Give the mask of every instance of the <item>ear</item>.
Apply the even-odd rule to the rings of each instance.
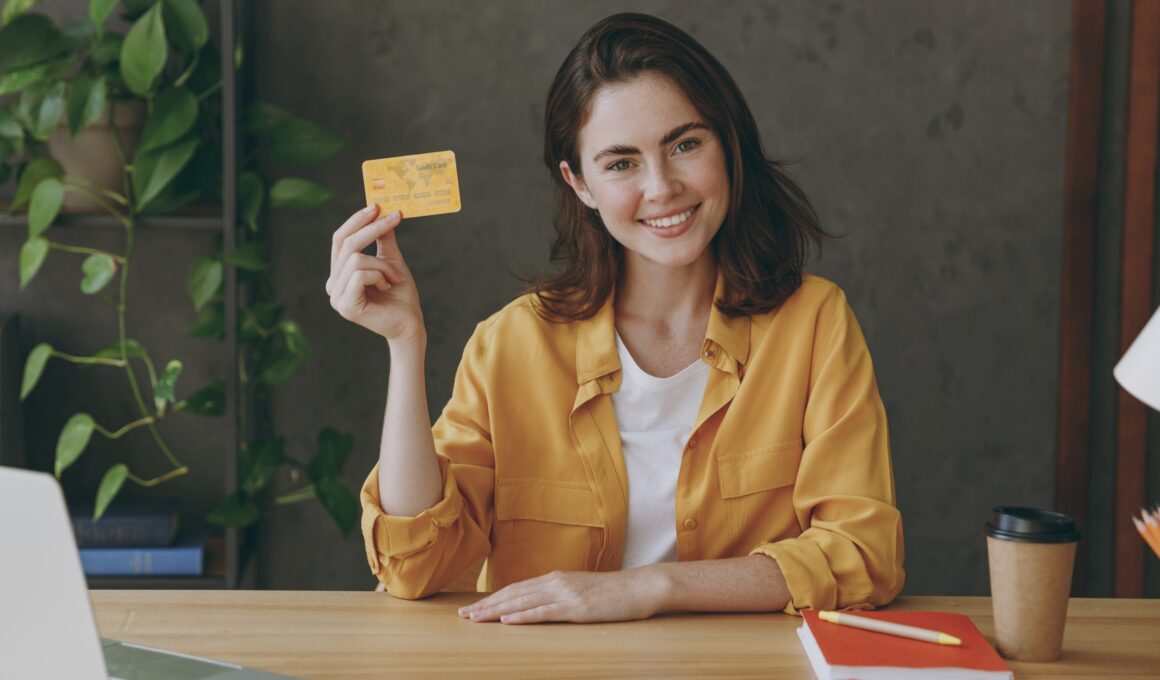
[[[562,175],[565,181],[573,190],[581,201],[588,207],[592,209],[597,209],[596,202],[588,190],[582,178],[573,174],[567,161],[561,161],[559,167]]]

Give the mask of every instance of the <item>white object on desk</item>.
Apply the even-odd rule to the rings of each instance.
[[[1157,310],[1114,368],[1114,376],[1121,386],[1133,396],[1153,409],[1160,411],[1160,310]]]

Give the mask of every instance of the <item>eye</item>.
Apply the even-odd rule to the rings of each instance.
[[[701,144],[700,140],[695,138],[691,138],[681,141],[676,147],[676,151],[679,153],[686,153],[695,149]]]
[[[613,163],[609,165],[606,169],[614,172],[621,172],[630,168],[631,163],[627,160],[623,159]]]

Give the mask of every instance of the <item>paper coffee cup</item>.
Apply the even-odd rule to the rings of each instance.
[[[1018,661],[1052,661],[1060,658],[1077,541],[1081,535],[1073,519],[1060,513],[1026,507],[995,507],[987,530],[987,542],[996,645],[1001,656]]]

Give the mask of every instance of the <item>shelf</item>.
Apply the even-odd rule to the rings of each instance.
[[[138,225],[143,228],[166,230],[197,230],[218,231],[222,229],[223,219],[219,210],[216,214],[209,212],[210,208],[187,214],[143,215],[138,217]],[[53,222],[52,227],[59,227],[105,229],[123,229],[121,223],[111,216],[101,213],[62,213]],[[4,212],[0,214],[0,227],[26,227],[28,222],[26,213],[10,215]]]

